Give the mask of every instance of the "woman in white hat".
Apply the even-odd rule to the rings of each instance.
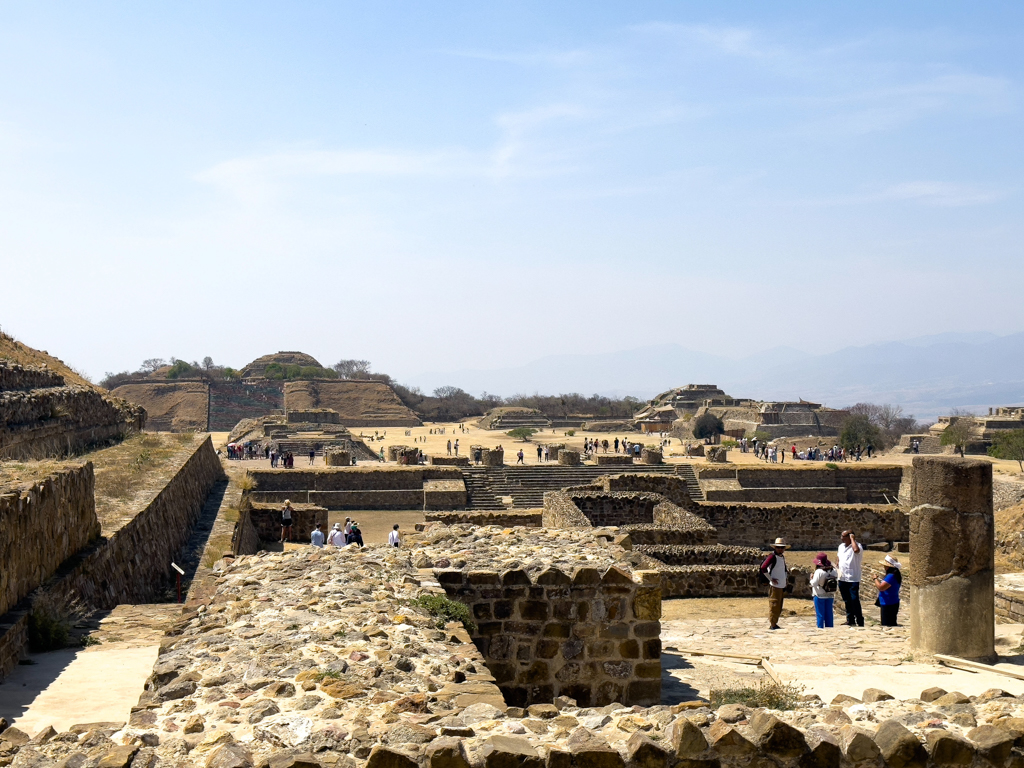
[[[897,617],[900,605],[899,593],[902,582],[901,565],[898,560],[890,555],[886,555],[880,562],[886,569],[885,575],[882,579],[874,578],[874,585],[879,591],[878,603],[880,607],[881,621],[881,626],[897,626]]]

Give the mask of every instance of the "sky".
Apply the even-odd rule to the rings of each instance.
[[[547,355],[593,353],[667,343],[734,357],[781,344],[811,352],[950,331],[1024,331],[1021,100],[1024,3],[369,3],[9,3],[0,1],[0,328],[94,376],[137,367],[145,357],[212,358],[234,367],[276,350],[305,350],[325,363],[360,357],[400,379],[426,371],[505,367]]]

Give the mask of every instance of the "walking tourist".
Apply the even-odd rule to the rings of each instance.
[[[337,548],[343,547],[346,543],[345,541],[341,523],[335,523],[329,535],[328,536],[327,543]]]
[[[447,442],[447,455],[452,455],[452,441],[449,439]]]
[[[778,537],[772,545],[772,551],[760,566],[761,575],[767,582],[769,586],[769,608],[770,630],[776,630],[780,628],[778,623],[782,610],[784,598],[788,585],[788,574],[784,554],[789,547],[784,538]]]
[[[874,585],[879,591],[878,602],[880,609],[880,622],[882,626],[891,627],[897,626],[897,617],[900,605],[900,599],[899,595],[902,582],[901,563],[895,558],[887,554],[880,562],[886,568],[885,575],[882,579],[874,578]]]
[[[388,543],[389,546],[398,548],[400,545],[399,525],[395,524],[392,530],[389,534]]]
[[[316,523],[315,529],[311,533],[311,542],[312,546],[320,548],[324,546],[325,537],[322,531],[322,523]]]
[[[538,462],[544,461],[543,460],[543,448],[542,446],[538,444],[537,447],[537,456]]]
[[[841,536],[842,542],[838,548],[839,582],[839,590],[845,604],[847,626],[864,626],[864,619],[859,594],[859,590],[862,572],[863,550],[857,541],[853,530],[844,530]]]
[[[286,500],[282,509],[281,515],[282,525],[282,534],[281,543],[292,539],[292,509],[290,500]]]
[[[313,465],[315,460],[316,453],[315,449],[311,449],[308,454],[309,458],[309,465]]]
[[[517,454],[517,464],[525,464],[524,457],[524,453],[522,449],[520,449]]]
[[[456,439],[453,446],[454,454],[457,457],[459,454],[459,441],[460,440]]]
[[[819,552],[814,560],[815,570],[810,580],[817,624],[817,628],[832,628],[834,620],[834,598],[838,582],[838,575],[836,570],[823,552]]]

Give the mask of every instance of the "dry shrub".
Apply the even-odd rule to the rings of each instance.
[[[709,696],[711,707],[715,708],[727,704],[741,704],[753,708],[763,708],[777,710],[788,710],[797,709],[804,687],[790,684],[780,685],[769,679],[764,679],[755,687],[747,687],[735,689],[712,689]]]
[[[58,650],[68,646],[70,637],[71,628],[81,613],[77,604],[44,593],[34,599],[29,615],[28,630],[30,650],[37,653]]]

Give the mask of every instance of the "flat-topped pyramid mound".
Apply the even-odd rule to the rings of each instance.
[[[287,382],[284,387],[284,402],[286,411],[318,409],[330,409],[338,412],[341,424],[350,427],[409,427],[422,425],[421,420],[404,404],[387,384],[373,380],[316,380]]]
[[[276,353],[263,356],[256,359],[242,369],[241,378],[264,378],[267,367],[275,363],[283,367],[292,366],[323,368],[321,363],[308,354],[296,351],[280,351]]]
[[[508,430],[519,427],[546,428],[551,426],[551,421],[543,412],[537,409],[522,407],[498,407],[490,410],[477,421],[478,425],[484,429],[497,430],[501,429]]]

